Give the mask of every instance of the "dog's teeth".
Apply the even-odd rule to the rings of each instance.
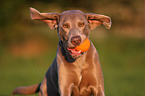
[[[81,50],[78,52],[81,53]]]

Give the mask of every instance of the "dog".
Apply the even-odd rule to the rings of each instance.
[[[99,56],[97,51],[90,39],[91,44],[89,49],[87,51],[83,52],[75,50],[75,46],[76,47],[80,45],[88,38],[89,38],[90,31],[99,26],[102,24],[103,25],[108,29],[112,28],[111,27],[111,18],[107,16],[103,15],[90,13],[86,13],[86,14],[79,10],[74,10],[64,11],[64,12],[60,14],[56,13],[41,13],[37,10],[33,8],[30,7],[30,11],[31,19],[33,20],[37,20],[42,21],[48,24],[48,26],[52,29],[56,29],[58,34],[59,40],[56,56],[52,64],[46,73],[46,74],[42,82],[39,84],[34,85],[26,87],[20,87],[16,88],[13,92],[13,95],[18,94],[33,94],[39,92],[39,96],[105,96],[104,89],[104,84],[103,75],[101,67],[99,60]]]

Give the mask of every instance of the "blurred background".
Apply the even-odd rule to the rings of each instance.
[[[37,9],[41,12],[53,12],[60,13],[64,11],[69,10],[75,9],[83,11],[85,13],[91,13],[103,14],[112,17],[112,27],[109,31],[103,26],[101,26],[92,31],[91,30],[90,38],[96,47],[99,53],[103,72],[104,74],[105,90],[106,96],[145,96],[145,47],[145,0],[85,0],[87,1],[81,0],[1,0],[0,3],[0,96],[10,96],[13,89],[19,86],[26,86],[38,83],[42,81],[45,74],[47,70],[51,64],[55,56],[58,42],[58,39],[56,30],[50,30],[47,25],[41,22],[30,19],[29,10],[29,6]],[[32,96],[39,96],[37,94]]]

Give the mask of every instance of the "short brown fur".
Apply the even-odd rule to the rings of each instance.
[[[79,10],[74,10],[64,11],[64,12],[60,14],[54,13],[41,13],[35,9],[34,8],[30,8],[30,14],[32,19],[34,19],[42,21],[48,24],[48,26],[52,29],[57,29],[59,39],[60,39],[58,47],[56,56],[51,66],[46,73],[46,74],[43,81],[39,87],[39,84],[28,87],[19,87],[14,90],[13,95],[16,94],[32,94],[37,92],[37,90],[39,91],[39,95],[42,96],[95,96],[105,96],[104,90],[104,86],[103,75],[101,67],[99,60],[99,56],[96,49],[91,41],[91,45],[88,51],[82,53],[78,55],[73,54],[67,49],[69,48],[70,49],[74,48],[79,45],[72,44],[71,39],[75,37],[76,36],[80,36],[81,40],[80,44],[89,37],[90,30],[92,30],[102,24],[107,28],[109,29],[111,26],[111,21],[110,17],[104,15],[89,13],[85,14]]]

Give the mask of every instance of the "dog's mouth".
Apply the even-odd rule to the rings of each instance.
[[[71,56],[76,57],[82,56],[80,55],[84,53],[80,51],[82,50],[78,51],[76,49],[72,48],[67,48],[67,49]]]

